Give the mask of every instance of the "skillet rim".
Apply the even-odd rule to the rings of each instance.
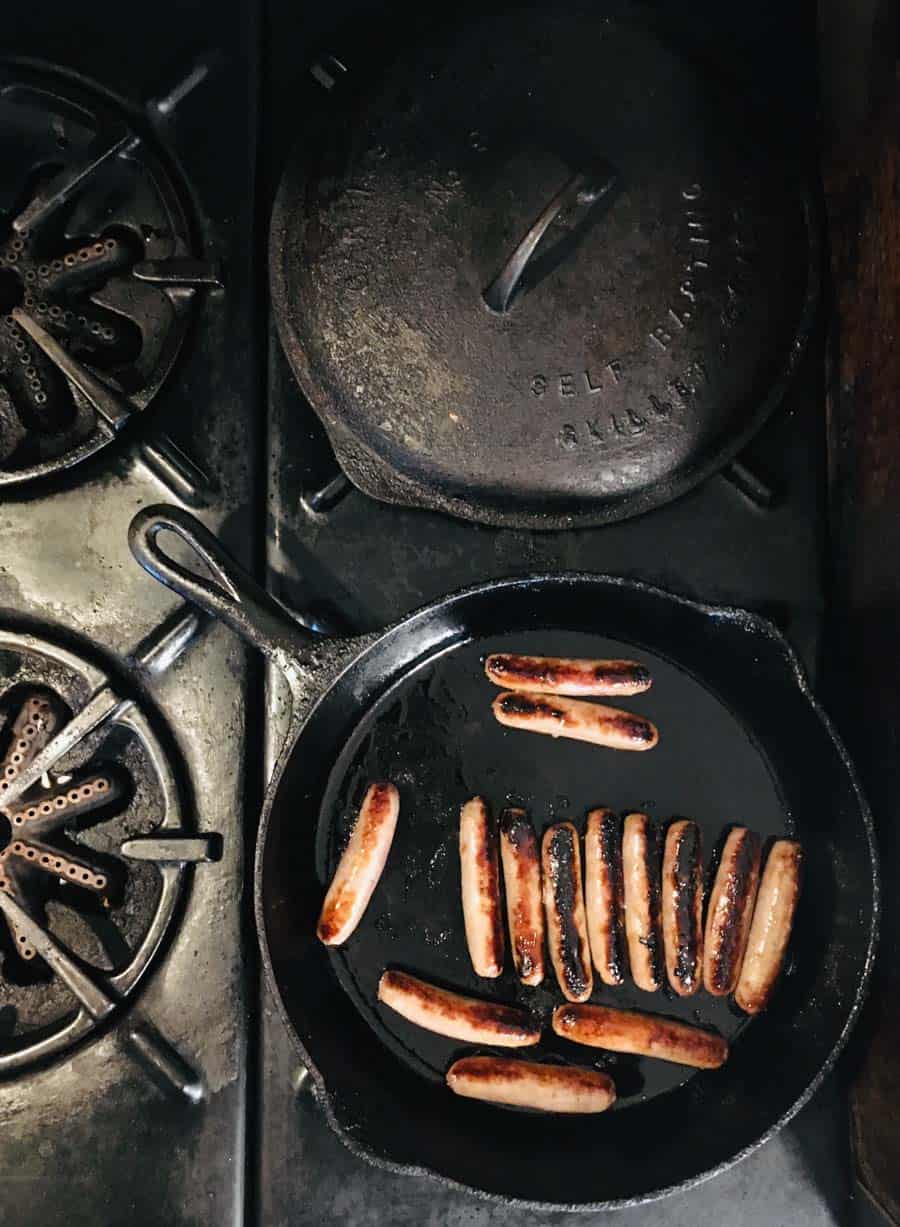
[[[812,689],[805,668],[785,635],[768,619],[758,613],[735,606],[699,601],[644,581],[601,573],[563,571],[503,577],[458,589],[413,610],[376,633],[336,641],[349,647],[359,645],[321,692],[316,694],[301,720],[294,713],[266,789],[257,832],[253,871],[254,917],[264,973],[279,1013],[294,1047],[308,1071],[315,1096],[332,1131],[353,1154],[376,1167],[398,1175],[423,1177],[486,1201],[520,1209],[565,1213],[595,1213],[650,1204],[678,1192],[688,1191],[725,1172],[765,1144],[807,1105],[837,1063],[859,1018],[871,981],[880,931],[881,911],[881,884],[880,861],[872,813],[845,743]],[[708,619],[724,620],[769,640],[779,651],[792,680],[835,749],[855,797],[867,840],[872,886],[871,920],[864,964],[851,1007],[837,1040],[817,1073],[793,1104],[760,1136],[726,1160],[694,1177],[633,1197],[574,1203],[534,1200],[483,1190],[419,1164],[407,1164],[378,1155],[347,1131],[334,1110],[331,1095],[316,1064],[298,1036],[283,1001],[269,951],[263,898],[265,853],[274,803],[284,774],[303,731],[329,693],[350,670],[358,666],[368,654],[418,620],[471,597],[506,589],[527,591],[549,585],[574,588],[587,583],[610,585],[672,602]]]

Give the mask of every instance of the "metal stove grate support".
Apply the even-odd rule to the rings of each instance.
[[[0,1042],[0,1075],[15,1073],[68,1049],[123,1006],[132,995],[166,937],[174,929],[188,865],[216,858],[218,837],[198,835],[189,828],[173,755],[144,704],[125,692],[112,674],[67,648],[31,633],[0,629],[0,649],[6,681],[0,699],[9,708],[9,739],[0,767],[0,808],[10,835],[0,854],[0,909],[15,943],[4,964],[8,1001],[26,997],[34,983],[52,997],[51,1017]],[[79,904],[92,898],[126,911],[130,928],[122,938],[127,950],[113,966],[98,965],[69,947],[46,912],[52,884],[67,892],[65,905],[78,914]],[[126,1044],[144,1067],[194,1102],[202,1096],[202,1081],[148,1022],[138,1019],[125,1032]],[[200,619],[193,613],[179,611],[140,645],[131,661],[146,679],[162,672],[181,654],[197,633]],[[104,843],[96,848],[74,837],[101,822],[107,829]],[[36,978],[10,982],[11,959],[34,965]]]
[[[98,92],[18,64],[0,65],[0,124],[15,132],[17,123],[24,129],[15,148],[32,141],[28,154],[6,164],[24,180],[17,194],[26,201],[7,211],[7,234],[0,233],[0,485],[11,485],[70,466],[106,445],[156,394],[177,356],[193,311],[197,291],[221,286],[219,267],[198,256],[186,193],[153,146],[153,133],[171,117],[180,102],[214,71],[215,56],[197,61],[183,79],[145,105],[143,115],[131,116]]]

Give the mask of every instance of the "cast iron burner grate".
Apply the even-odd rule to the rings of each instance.
[[[116,766],[91,764],[87,771],[45,777],[45,787],[35,791],[31,799],[5,812],[10,835],[0,855],[0,888],[33,914],[45,913],[52,884],[64,887],[53,896],[78,910],[85,903],[78,893],[85,891],[93,893],[105,908],[110,906],[115,888],[113,875],[107,871],[102,854],[74,842],[73,829],[92,825],[113,807],[118,812],[123,807],[130,778]],[[12,706],[16,717],[8,717],[7,748],[0,765],[0,791],[30,763],[64,721],[63,707],[54,693],[30,688]],[[14,943],[6,968],[11,979],[9,961],[15,955],[30,962],[37,951],[13,919],[6,918]]]
[[[0,1074],[11,1073],[63,1051],[89,1034],[131,996],[163,941],[174,927],[188,863],[210,859],[210,840],[187,834],[174,749],[147,704],[126,695],[115,677],[82,655],[43,637],[0,627],[0,885],[0,907],[8,932],[0,932]],[[165,626],[139,649],[133,662],[145,672],[158,673],[183,649],[197,628],[196,615],[184,615],[173,629]],[[146,1064],[146,1026],[138,1045]]]
[[[104,446],[133,414],[146,407],[173,366],[192,313],[198,285],[216,284],[209,267],[194,258],[194,242],[184,193],[153,144],[153,127],[205,73],[195,73],[171,94],[133,115],[100,91],[57,72],[10,64],[0,65],[0,347],[0,484],[16,483],[69,466]]]

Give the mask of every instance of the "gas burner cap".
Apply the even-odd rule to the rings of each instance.
[[[419,47],[404,47],[379,81],[342,81],[320,104],[320,130],[303,136],[284,174],[274,215],[270,259],[275,314],[288,361],[326,428],[345,472],[362,491],[390,502],[433,508],[494,525],[554,528],[622,519],[674,498],[732,459],[777,404],[810,331],[818,277],[818,250],[803,177],[770,123],[729,86],[704,73],[631,7],[569,3],[485,13],[435,29]]]
[[[32,632],[0,628],[0,1076],[19,1073],[86,1038],[133,994],[157,951],[174,926],[189,861],[207,859],[207,842],[186,831],[178,764],[153,712],[142,701],[129,699],[121,680],[82,654]],[[32,783],[27,776],[39,768],[38,755],[53,757],[54,739],[81,722],[87,735],[69,737],[74,744]],[[17,781],[27,788],[15,797]]]
[[[0,67],[0,421],[0,485],[12,485],[71,466],[104,446],[130,417],[146,407],[165,380],[182,343],[194,306],[195,288],[165,270],[192,268],[193,245],[184,190],[154,144],[150,123],[114,103],[109,96],[59,73],[8,63]]]

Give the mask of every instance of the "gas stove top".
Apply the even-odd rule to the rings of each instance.
[[[11,62],[0,85],[0,132],[5,143],[4,222],[7,237],[0,248],[0,381],[3,385],[0,483],[9,486],[68,467],[104,447],[133,414],[146,407],[167,377],[194,313],[197,285],[215,283],[213,269],[194,256],[190,202],[174,167],[167,166],[155,139],[174,112],[175,100],[203,81],[209,66],[203,63],[165,95],[129,112],[70,74]]]
[[[424,1180],[395,1177],[364,1165],[331,1136],[259,972],[244,880],[263,784],[288,726],[280,678],[264,673],[229,632],[188,613],[138,569],[127,550],[126,527],[137,506],[164,500],[190,506],[315,631],[372,630],[439,594],[490,577],[569,568],[638,576],[693,597],[751,606],[779,623],[814,673],[821,645],[826,556],[822,338],[816,335],[787,403],[734,465],[669,506],[625,523],[557,534],[491,528],[374,503],[347,485],[312,409],[301,396],[267,315],[265,228],[280,169],[305,108],[321,106],[351,56],[330,33],[351,11],[307,12],[276,2],[263,25],[259,6],[242,0],[217,6],[214,25],[204,8],[162,3],[137,31],[116,6],[97,1],[79,11],[77,40],[69,12],[18,10],[15,36],[0,67],[0,146],[16,151],[0,189],[0,523],[0,787],[33,777],[39,788],[11,804],[0,837],[2,911],[0,996],[0,1218],[16,1227],[70,1223],[550,1223],[560,1218],[498,1208]],[[625,1222],[826,1223],[843,1221],[847,1176],[841,1085],[835,1077],[795,1122],[743,1164],[692,1193],[622,1215]],[[753,32],[719,31],[739,51],[770,44],[775,12],[756,14]],[[781,24],[775,59],[797,66],[798,31]],[[71,744],[49,764],[40,754],[70,715]],[[346,45],[366,45],[360,26]]]
[[[3,556],[0,562],[0,718],[4,785],[22,777],[65,718],[74,743],[23,801],[10,806],[0,873],[6,882],[0,991],[0,1117],[5,1135],[0,1213],[5,1222],[240,1222],[244,1216],[248,994],[256,973],[241,904],[245,806],[253,790],[244,768],[245,702],[252,674],[235,639],[182,610],[135,567],[127,548],[126,526],[137,505],[164,498],[190,503],[250,558],[259,389],[252,254],[244,238],[254,230],[257,13],[241,5],[220,7],[214,32],[200,13],[173,6],[135,29],[115,5],[80,10],[20,7],[0,71],[0,137],[4,151],[0,291],[0,468]]]

